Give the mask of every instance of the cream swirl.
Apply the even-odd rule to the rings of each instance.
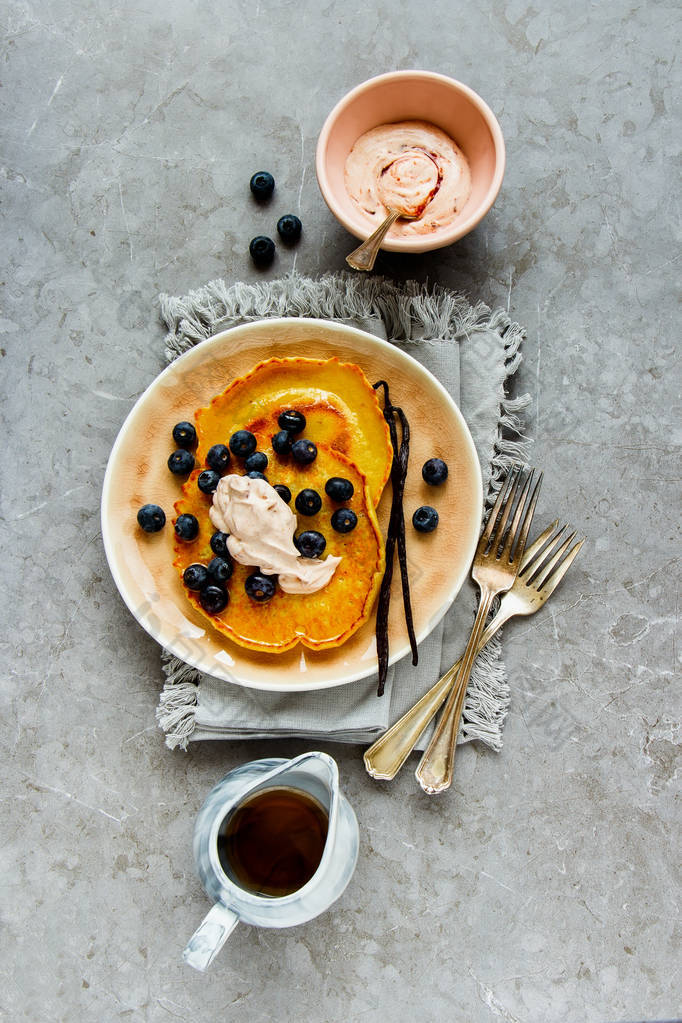
[[[417,217],[421,215],[439,188],[442,175],[436,162],[429,154],[420,149],[408,149],[391,161],[382,171],[377,183],[377,194],[386,208],[394,208],[408,216]]]
[[[329,583],[342,558],[330,555],[325,560],[302,558],[292,541],[297,525],[296,516],[268,482],[264,480],[231,474],[220,479],[209,514],[215,528],[228,535],[227,547],[234,560],[244,565],[257,567],[265,574],[278,576],[279,585],[285,592],[303,594],[317,592]]]

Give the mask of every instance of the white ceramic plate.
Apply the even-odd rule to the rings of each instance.
[[[329,321],[287,318],[258,321],[223,332],[196,346],[162,372],[139,398],[122,427],[109,457],[102,497],[102,533],[109,566],[121,596],[140,624],[164,647],[194,667],[226,681],[257,689],[286,692],[320,689],[350,682],[376,672],[375,615],[339,648],[317,652],[300,646],[282,654],[260,654],[231,643],[190,605],[173,562],[173,505],[180,495],[180,481],[168,471],[166,462],[175,446],[170,432],[177,421],[192,420],[194,411],[262,360],[271,357],[338,358],[358,364],[372,383],[383,378],[390,384],[392,401],[404,408],[411,425],[410,461],[404,499],[408,557],[416,633],[420,641],[435,627],[455,598],[467,574],[478,539],[482,510],[482,483],[477,455],[468,429],[454,401],[431,374],[399,348],[357,329]],[[389,622],[390,662],[394,663],[409,651],[396,564]],[[167,513],[167,526],[157,534],[145,534],[136,523],[137,510],[145,503],[158,503]],[[439,510],[440,524],[432,534],[417,534],[411,526],[412,511],[421,504],[432,504]],[[428,487],[421,478],[421,466],[430,457],[442,457],[449,466],[449,478],[441,488]],[[378,508],[379,520],[385,536],[392,497],[389,483]]]

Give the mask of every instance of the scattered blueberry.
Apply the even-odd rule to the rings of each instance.
[[[181,539],[185,541],[191,541],[195,540],[199,532],[199,524],[197,518],[191,514],[181,514],[177,519],[175,523],[175,534]]]
[[[302,225],[300,220],[296,215],[290,214],[286,214],[280,218],[277,224],[277,230],[282,240],[287,243],[291,244],[297,242],[301,235]]]
[[[267,477],[260,471],[253,470],[245,474],[247,477],[253,479],[259,479],[263,480],[267,482]]]
[[[417,532],[428,533],[436,529],[439,521],[439,517],[436,509],[430,506],[420,506],[414,513],[412,519],[412,524]]]
[[[276,585],[273,577],[254,572],[245,579],[245,589],[248,596],[253,600],[257,602],[264,602],[272,598],[275,593]]]
[[[204,610],[210,614],[218,614],[225,609],[229,601],[229,596],[226,590],[218,586],[213,585],[209,585],[200,592],[199,600]]]
[[[271,173],[264,171],[259,171],[254,174],[250,180],[250,189],[255,198],[260,200],[267,199],[272,195],[275,185],[275,180]]]
[[[183,449],[178,449],[171,454],[167,462],[169,470],[174,474],[179,475],[188,475],[194,467],[195,463],[194,455],[190,451]]]
[[[325,483],[325,493],[333,500],[339,502],[347,501],[352,498],[354,491],[353,485],[349,480],[339,477],[332,477]]]
[[[144,531],[152,533],[160,531],[164,526],[166,521],[166,517],[163,510],[160,506],[153,504],[146,504],[137,511],[137,522]]]
[[[215,557],[208,563],[207,571],[212,583],[216,585],[220,585],[224,583],[232,576],[233,570],[233,565],[231,559]]]
[[[254,434],[247,430],[238,430],[229,438],[229,446],[231,453],[239,457],[246,458],[256,450],[257,444],[257,440]]]
[[[211,469],[208,469],[201,472],[197,478],[197,484],[199,489],[206,494],[212,494],[216,489],[220,481],[220,477],[218,473]]]
[[[173,428],[172,434],[174,442],[181,448],[190,448],[196,443],[197,437],[195,428],[193,424],[187,421],[183,421],[176,424]]]
[[[226,471],[230,463],[230,452],[227,446],[223,444],[214,444],[208,451],[206,455],[206,462],[210,469],[218,473],[222,473]]]
[[[250,243],[249,250],[252,259],[257,266],[266,266],[273,262],[275,251],[275,245],[271,238],[261,235],[253,238]]]
[[[326,541],[323,535],[317,531],[310,530],[302,532],[293,538],[294,544],[302,556],[308,558],[317,558],[322,556],[326,546]]]
[[[448,473],[448,469],[447,465],[442,459],[436,458],[431,458],[425,462],[422,468],[422,476],[425,482],[430,485],[435,486],[441,485],[447,479]]]
[[[292,446],[292,455],[297,462],[304,464],[310,464],[317,458],[317,447],[312,441],[302,438],[294,442]]]
[[[229,556],[227,545],[228,534],[223,532],[217,531],[211,536],[210,543],[211,549],[215,555],[224,558]]]
[[[278,455],[284,456],[289,454],[291,450],[293,439],[293,435],[289,432],[285,430],[281,430],[276,434],[272,436],[271,441],[273,449]]]
[[[263,473],[267,467],[268,463],[268,457],[262,452],[256,451],[245,459],[244,466],[247,471],[255,471]]]
[[[209,574],[205,565],[198,563],[188,565],[183,574],[183,581],[186,587],[191,590],[201,590],[209,583]]]
[[[313,489],[305,488],[298,493],[295,500],[295,505],[296,509],[300,514],[308,516],[313,515],[320,511],[322,504],[322,500],[319,494]]]
[[[306,420],[304,415],[296,410],[290,409],[282,412],[278,417],[278,424],[281,429],[293,434],[301,433],[305,428],[306,424]]]
[[[281,484],[275,484],[274,487],[275,490],[285,503],[289,504],[292,496],[291,491],[287,485]]]
[[[356,527],[358,519],[354,511],[347,508],[342,508],[334,512],[331,517],[331,524],[334,530],[340,533],[349,533]]]

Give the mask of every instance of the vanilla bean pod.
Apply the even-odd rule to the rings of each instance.
[[[393,406],[393,410],[399,417],[402,430],[401,457],[401,465],[403,448],[405,452],[401,480],[401,489],[399,507],[398,552],[402,588],[405,619],[412,653],[412,663],[415,667],[418,662],[418,653],[411,605],[407,559],[403,495],[408,463],[410,434],[409,423],[402,408]]]
[[[413,664],[417,663],[418,657],[410,599],[406,554],[403,498],[409,452],[409,425],[403,410],[391,405],[388,385],[384,380],[374,384],[375,389],[382,387],[384,391],[384,417],[389,427],[393,453],[391,469],[392,502],[386,541],[386,567],[379,594],[376,624],[376,637],[379,672],[378,697],[384,693],[389,657],[388,622],[395,547],[397,541],[405,616],[413,657]],[[402,435],[399,447],[395,422],[396,415],[400,418]]]

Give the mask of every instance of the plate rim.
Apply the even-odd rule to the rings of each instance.
[[[205,666],[173,650],[147,622],[141,620],[116,565],[115,546],[106,514],[118,450],[122,445],[138,408],[167,375],[176,374],[179,365],[205,346],[212,347],[222,344],[225,338],[241,333],[247,334],[264,325],[305,325],[305,330],[313,328],[336,331],[346,336],[351,332],[360,340],[397,352],[415,368],[417,375],[425,378],[434,386],[459,423],[476,477],[477,514],[475,518],[476,528],[472,533],[469,554],[437,612],[416,635],[417,644],[421,643],[436,627],[453,604],[467,578],[478,540],[483,509],[483,482],[479,458],[469,427],[458,405],[437,377],[416,360],[403,346],[419,341],[389,341],[362,329],[342,322],[320,318],[279,316],[275,317],[262,317],[226,328],[196,344],[170,363],[152,380],[138,397],[122,423],[110,451],[104,476],[100,506],[100,520],[103,544],[108,566],[120,597],[140,627],[158,643],[160,647],[198,671],[244,688],[275,693],[320,691],[362,680],[377,672],[377,662],[346,676],[323,682],[307,683],[303,680],[288,684],[280,682],[271,685],[237,676],[225,666],[217,665],[209,671]],[[403,646],[389,654],[389,667],[411,653],[407,634]]]

